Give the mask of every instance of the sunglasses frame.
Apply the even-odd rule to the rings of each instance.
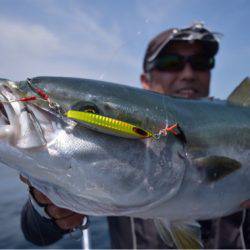
[[[188,56],[184,56],[179,54],[171,53],[163,55],[159,58],[156,58],[152,63],[150,68],[152,69],[156,69],[160,71],[164,71],[175,72],[182,71],[185,67],[186,63],[190,64],[193,70],[200,71],[205,71],[213,69],[215,65],[215,60],[214,56],[210,56],[205,54],[196,54]],[[179,64],[175,66],[168,65],[170,66],[168,67],[159,65],[163,63],[164,58],[170,57],[174,57],[178,58],[179,62]],[[206,64],[203,65],[194,61],[197,59],[206,59],[207,61],[203,60]]]

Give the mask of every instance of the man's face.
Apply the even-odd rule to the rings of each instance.
[[[182,71],[160,71],[155,69],[150,72],[149,75],[143,74],[141,76],[141,80],[142,86],[146,89],[160,93],[188,98],[199,98],[208,96],[209,92],[210,80],[211,77],[210,70],[200,71],[192,68],[188,61]],[[197,43],[190,44],[185,42],[175,43],[168,49],[168,53],[181,55],[184,56],[189,56],[199,54],[201,54],[203,51],[201,44]]]

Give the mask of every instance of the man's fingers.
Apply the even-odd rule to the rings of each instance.
[[[79,214],[75,213],[72,211],[62,208],[60,208],[54,205],[49,198],[39,191],[31,186],[31,184],[28,179],[20,175],[20,180],[31,187],[30,188],[32,194],[37,202],[41,204],[46,205],[46,211],[50,217],[54,218],[56,223],[61,229],[66,230],[70,230],[82,224],[84,216],[84,215]]]
[[[48,204],[52,204],[51,200],[42,193],[36,189],[32,187],[32,186],[28,179],[25,177],[21,175],[19,177],[21,181],[30,186],[31,192],[37,202],[38,202],[45,205]]]
[[[245,200],[247,201],[242,202],[240,206],[244,208],[250,208],[250,200]]]
[[[66,217],[70,216],[74,214],[74,212],[67,209],[61,208],[58,207],[52,204],[46,207],[46,211],[50,217],[51,217],[55,219],[62,219]]]
[[[46,205],[46,211],[49,216],[54,219],[55,219],[55,223],[62,229],[65,230],[69,230],[74,228],[82,224],[84,216],[84,215],[79,214],[75,213],[74,212],[67,209],[61,208],[58,207],[53,204],[49,198],[39,191],[31,186],[31,184],[28,179],[21,175],[20,176],[20,180],[24,183],[30,186],[30,191],[36,201],[41,204]]]
[[[21,175],[19,175],[20,180],[24,183],[30,186],[31,186],[31,185],[28,179],[25,177]]]
[[[64,219],[55,220],[55,222],[61,229],[66,230],[74,229],[76,227],[82,224],[84,216],[84,215],[74,213],[73,215]]]
[[[34,197],[37,202],[43,204],[43,205],[52,204],[51,200],[46,196],[42,193],[34,188],[32,188],[32,193]]]

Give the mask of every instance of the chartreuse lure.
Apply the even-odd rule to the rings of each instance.
[[[66,112],[66,116],[71,119],[81,122],[93,129],[99,131],[114,135],[115,135],[127,138],[143,139],[145,138],[154,137],[153,133],[152,133],[132,124],[122,121],[108,117],[97,114],[84,111],[83,111],[70,110]]]

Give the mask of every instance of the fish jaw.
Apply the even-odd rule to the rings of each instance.
[[[56,171],[52,167],[55,163],[57,167],[61,166],[65,168],[63,160],[59,159],[55,160],[50,156],[47,145],[50,142],[58,135],[58,131],[61,130],[61,123],[54,125],[57,122],[58,118],[44,111],[35,105],[13,100],[18,100],[22,97],[16,89],[15,83],[7,80],[0,80],[0,162],[7,166],[15,169],[26,176],[33,177],[45,181],[53,178],[60,171]]]
[[[0,128],[0,138],[8,141],[12,145],[14,145],[19,148],[32,148],[39,147],[45,144],[42,140],[41,136],[38,135],[36,130],[34,126],[34,122],[32,118],[32,114],[24,103],[17,101],[20,97],[13,87],[12,87],[14,83],[7,82],[0,85],[0,100],[1,104],[0,109],[0,123],[2,124]]]

